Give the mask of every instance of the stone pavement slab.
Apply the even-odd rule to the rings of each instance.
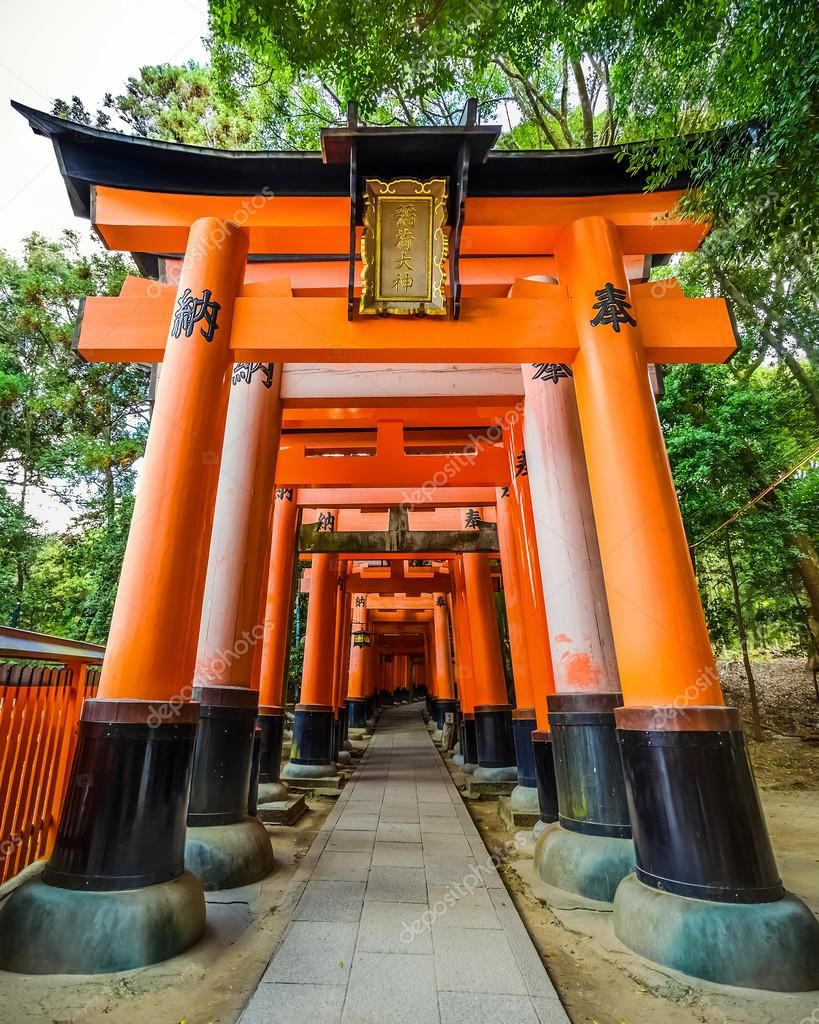
[[[420,705],[402,705],[386,710],[359,764],[301,863],[279,912],[292,913],[289,926],[239,1024],[286,1024],[309,1021],[313,1024],[404,1024],[570,1024],[540,958],[452,780],[422,721]]]

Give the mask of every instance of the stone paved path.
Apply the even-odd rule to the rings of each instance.
[[[386,710],[361,762],[299,868],[289,894],[291,922],[239,1024],[532,1024],[568,1024],[569,1020],[534,947],[455,786],[432,743],[417,703]]]

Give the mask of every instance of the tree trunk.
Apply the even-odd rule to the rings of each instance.
[[[732,587],[737,625],[745,671],[748,684],[752,715],[752,732],[755,740],[761,742],[763,738],[755,680],[748,652],[747,634],[742,610],[737,578],[730,541],[730,531],[726,530],[725,546]]]

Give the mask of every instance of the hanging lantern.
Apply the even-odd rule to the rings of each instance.
[[[355,647],[370,647],[372,640],[372,636],[366,629],[362,628],[353,632],[353,642]]]

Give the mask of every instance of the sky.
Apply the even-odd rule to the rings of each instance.
[[[78,95],[89,108],[96,109],[106,92],[119,92],[128,77],[144,64],[175,63],[204,58],[202,38],[207,33],[207,0],[4,0],[0,0],[0,221],[0,248],[19,254],[21,238],[34,229],[53,236],[66,227],[82,228],[84,223],[73,217],[50,142],[33,134],[24,119],[9,107],[11,98],[42,110],[50,110],[53,100]]]
[[[42,0],[0,0],[0,248],[19,255],[21,239],[34,229],[53,237],[68,226],[83,230],[87,225],[73,216],[50,142],[33,134],[24,119],[9,107],[11,98],[42,110],[50,110],[53,100],[78,95],[89,108],[96,109],[106,92],[118,92],[142,64],[177,63],[205,57],[202,39],[207,30],[207,0]],[[75,510],[44,494],[33,493],[30,511],[49,531],[66,528]]]

